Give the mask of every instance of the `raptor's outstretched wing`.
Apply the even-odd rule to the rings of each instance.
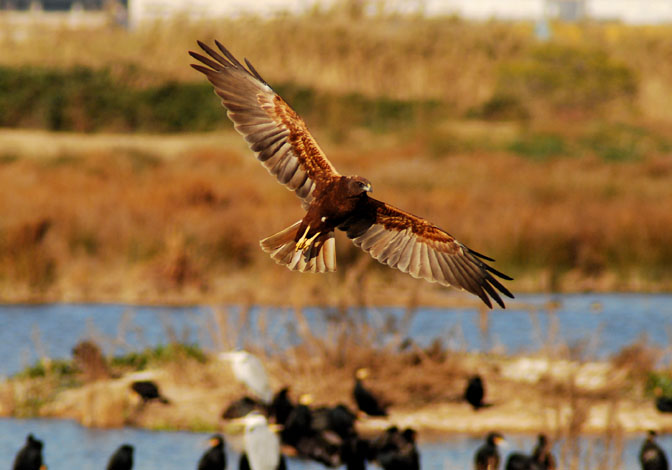
[[[506,280],[512,280],[484,262],[493,260],[468,248],[449,234],[422,218],[418,217],[372,198],[367,198],[365,203],[343,224],[339,228],[345,231],[354,244],[382,263],[418,278],[448,286],[452,285],[477,295],[488,307],[492,307],[490,297],[504,308],[500,293],[512,298],[513,296],[493,275]]]
[[[203,64],[192,64],[193,68],[203,73],[214,86],[216,94],[221,97],[223,106],[228,110],[228,117],[233,121],[235,129],[243,135],[249,146],[267,170],[289,189],[294,191],[302,200],[305,207],[310,203],[314,189],[326,184],[331,180],[340,176],[311,135],[302,119],[280,96],[273,91],[249,62],[245,60],[247,67],[243,66],[218,40],[215,43],[220,53],[198,40],[198,45],[206,52],[209,57],[190,51],[189,54]]]

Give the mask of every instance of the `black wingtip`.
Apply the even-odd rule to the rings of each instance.
[[[483,260],[493,262],[496,260],[494,259],[489,257],[470,248],[468,249],[470,253]]]
[[[206,76],[213,72],[212,70],[199,64],[190,64],[191,67],[200,72],[206,75]]]
[[[244,61],[252,75],[263,83],[267,85],[269,85],[267,83],[261,76],[247,58],[245,58]]]
[[[485,292],[482,292],[478,294],[479,297],[485,304],[489,309],[492,309],[493,307],[489,297],[488,296]],[[495,300],[501,305],[501,299],[497,299],[495,296]]]
[[[499,294],[488,281],[486,278],[482,285],[483,289],[488,293],[483,295],[487,298],[488,295],[494,299],[500,307],[505,309],[506,307]],[[492,309],[492,305],[488,298],[488,302],[485,304]]]

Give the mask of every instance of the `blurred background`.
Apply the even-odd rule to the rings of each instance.
[[[0,324],[6,380],[0,388],[0,414],[16,418],[67,417],[92,426],[134,425],[155,430],[216,431],[221,406],[241,393],[228,373],[214,373],[213,352],[242,346],[263,358],[275,388],[295,381],[295,394],[318,391],[323,403],[348,402],[355,368],[373,365],[373,382],[394,401],[392,422],[418,427],[428,468],[465,468],[488,430],[519,433],[515,445],[528,450],[541,430],[556,440],[561,468],[637,468],[637,455],[645,429],[672,430],[672,419],[655,408],[655,390],[672,397],[669,367],[672,305],[672,17],[672,0],[350,0],[346,1],[240,0],[0,0],[0,301]],[[298,200],[264,171],[232,127],[210,84],[192,68],[188,51],[217,39],[239,58],[245,57],[303,119],[340,173],[365,175],[373,183],[376,197],[433,221],[469,246],[496,259],[495,268],[516,278],[506,286],[517,296],[506,311],[487,312],[465,293],[422,282],[378,264],[341,236],[337,241],[338,272],[320,276],[299,275],[274,264],[257,243],[303,216]],[[115,374],[159,368],[175,403],[173,408],[150,407],[132,421],[118,421],[125,401],[103,400],[98,385],[72,363],[72,348],[82,339],[95,340]],[[10,460],[30,429],[42,429],[48,456],[67,467],[78,457],[75,448],[49,446],[49,435],[87,442],[91,468],[100,467],[99,435],[77,426],[14,419],[0,423],[0,454]],[[494,406],[476,413],[458,400],[468,377],[477,372],[486,379]],[[176,435],[145,438],[155,456],[172,446]],[[189,390],[203,386],[217,394],[192,396]],[[144,439],[124,428],[114,438]],[[85,406],[73,389],[97,398]]]
[[[188,66],[197,40],[219,40],[238,56],[248,58],[272,86],[301,114],[340,172],[363,174],[373,181],[378,197],[432,220],[470,246],[497,259],[497,268],[516,277],[514,291],[646,291],[670,289],[672,253],[671,167],[672,73],[671,6],[667,0],[637,1],[396,2],[362,1],[328,3],[282,2],[192,2],[141,0],[131,3],[46,1],[42,2],[4,2],[0,22],[0,176],[2,184],[0,291],[6,300],[86,300],[199,301],[206,296],[231,300],[255,277],[249,296],[285,297],[274,286],[296,285],[294,276],[271,264],[257,242],[302,216],[298,203],[258,166],[230,124],[206,80]],[[339,273],[302,283],[316,290],[326,283],[339,284],[362,256],[354,246],[339,244]],[[418,284],[367,260],[358,269],[398,288]]]

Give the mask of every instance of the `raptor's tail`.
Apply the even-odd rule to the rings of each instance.
[[[336,267],[334,231],[320,235],[307,246],[297,249],[296,237],[301,220],[291,226],[265,239],[261,240],[260,244],[264,252],[269,253],[272,258],[279,264],[287,266],[291,270],[319,273],[335,271]]]

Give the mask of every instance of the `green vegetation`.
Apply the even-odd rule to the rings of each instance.
[[[33,67],[0,67],[0,126],[38,128],[56,131],[78,131],[82,132],[105,131],[146,132],[183,132],[206,131],[230,125],[217,99],[213,97],[212,86],[204,80],[193,83],[170,81],[154,86],[142,88],[134,84],[137,80],[131,72],[113,77],[109,69],[93,69],[79,66],[69,69],[49,69]],[[337,130],[341,128],[362,127],[380,131],[412,126],[420,120],[441,117],[442,109],[438,101],[408,101],[381,97],[372,99],[355,92],[340,96],[293,85],[278,85],[275,89],[289,101],[298,112],[316,124]]]
[[[66,70],[29,67],[12,68],[0,67],[0,108],[4,109],[0,117],[0,126],[39,128],[57,131],[149,131],[164,132],[208,130],[223,122],[225,118],[212,94],[211,87],[205,83],[195,84],[179,84],[170,81],[160,86],[144,89],[135,88],[130,85],[133,79],[132,73],[120,78],[113,78],[108,69],[95,70],[90,68],[76,67]]]
[[[74,375],[76,371],[70,361],[62,360],[40,360],[17,374],[17,378],[32,378],[43,377],[50,375],[60,378],[70,377]]]
[[[509,108],[520,102],[539,109],[535,114],[539,114],[543,111],[549,114],[562,114],[595,116],[608,109],[608,106],[616,103],[625,106],[632,106],[638,90],[638,79],[633,69],[624,62],[611,58],[605,50],[592,49],[590,45],[584,45],[580,47],[549,43],[533,47],[530,53],[521,57],[502,63],[499,70],[495,96],[509,97]]]
[[[163,365],[184,359],[194,360],[200,363],[204,363],[208,360],[200,346],[193,344],[172,343],[167,345],[160,345],[140,351],[134,351],[118,356],[114,356],[107,359],[108,365],[113,369],[119,369],[139,371],[149,368]],[[52,360],[40,360],[16,374],[15,377],[19,379],[30,379],[50,377],[65,386],[74,385],[78,370],[71,360],[59,359]]]
[[[660,387],[663,396],[672,397],[672,376],[667,372],[653,371],[648,373],[648,377],[645,384],[645,391],[648,395],[653,396],[655,395],[654,390]]]
[[[129,368],[135,370],[143,370],[150,367],[163,365],[181,359],[192,359],[204,364],[207,360],[205,354],[198,345],[192,345],[176,343],[172,343],[167,345],[159,345],[153,348],[148,348],[139,352],[130,352],[121,356],[115,356],[109,359],[109,365],[114,368]]]

